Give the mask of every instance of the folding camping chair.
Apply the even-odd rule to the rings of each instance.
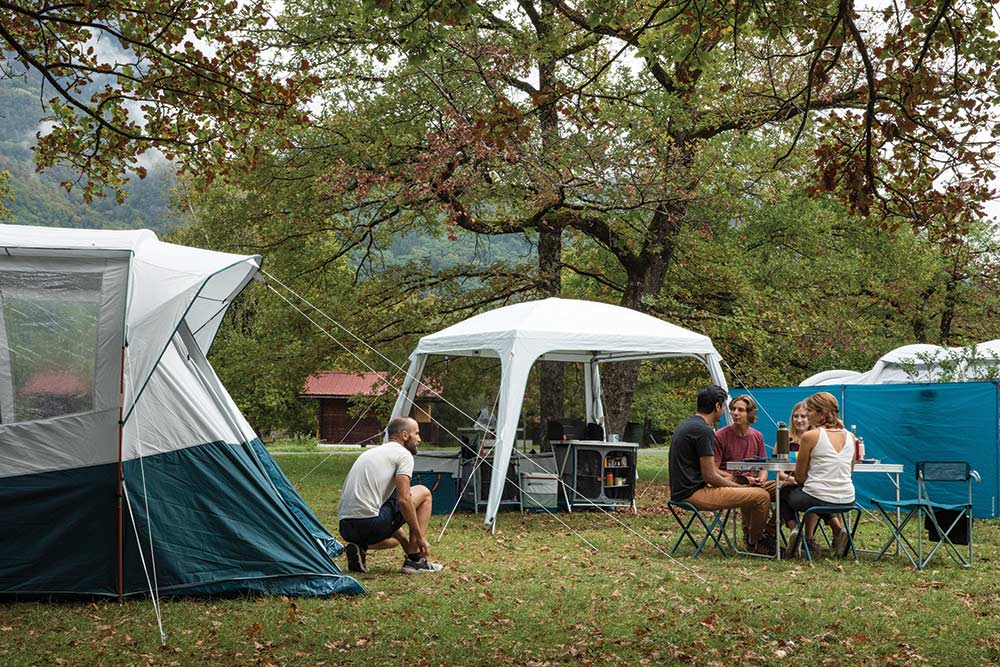
[[[725,527],[729,519],[732,509],[724,509],[712,511],[710,520],[706,521],[705,516],[692,504],[686,501],[679,501],[669,500],[668,508],[680,527],[682,532],[671,550],[671,555],[675,553],[686,536],[695,548],[692,558],[698,558],[710,538],[725,558],[730,555],[718,540],[720,535],[732,553],[736,551],[726,532]],[[700,541],[696,541],[692,531],[692,526],[696,520],[700,523],[705,532]],[[682,510],[688,512],[690,516],[685,520],[677,511]]]
[[[981,482],[980,475],[966,462],[948,462],[922,461],[916,463],[917,498],[898,501],[892,500],[872,500],[892,533],[876,558],[881,558],[895,541],[916,569],[923,569],[937,550],[944,545],[944,551],[963,567],[971,567],[973,559],[972,517],[972,481]],[[967,488],[967,500],[963,503],[942,503],[931,500],[927,488],[927,483],[964,483]],[[917,547],[904,535],[904,529],[912,519],[918,520]],[[937,544],[924,556],[923,531],[925,526],[937,539]],[[968,548],[967,555],[958,548],[957,544],[966,544]],[[947,527],[943,527],[940,521],[945,515]],[[907,513],[897,522],[899,512]],[[964,519],[966,525],[960,525]]]

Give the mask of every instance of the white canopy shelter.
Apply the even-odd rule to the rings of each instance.
[[[709,338],[634,310],[598,302],[551,298],[504,307],[475,316],[436,333],[421,338],[410,358],[410,367],[393,411],[393,417],[410,413],[427,357],[432,355],[493,357],[501,360],[501,383],[498,404],[496,446],[485,523],[494,527],[506,473],[515,441],[515,435],[530,369],[539,360],[583,363],[585,368],[586,420],[603,424],[604,416],[600,392],[599,363],[659,358],[684,357],[696,358],[706,366],[714,383],[727,389],[720,356]]]

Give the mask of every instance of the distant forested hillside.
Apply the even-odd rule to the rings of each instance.
[[[161,234],[183,223],[182,219],[168,209],[169,193],[175,179],[169,165],[161,161],[150,163],[148,176],[143,181],[134,176],[125,203],[118,205],[112,196],[87,204],[77,192],[67,192],[59,183],[65,180],[73,180],[74,174],[65,168],[36,173],[31,150],[35,135],[46,112],[41,101],[52,94],[42,94],[37,79],[0,79],[0,172],[10,171],[9,185],[15,200],[2,203],[12,214],[12,221],[16,224],[89,228],[150,228]]]

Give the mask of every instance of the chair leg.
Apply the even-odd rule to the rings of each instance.
[[[820,533],[828,546],[832,546],[832,541],[829,534],[828,534],[824,525],[824,523],[821,518],[817,524],[817,529]],[[815,534],[814,537],[815,540]]]
[[[926,566],[935,552],[943,546],[945,551],[951,558],[964,567],[972,567],[972,549],[971,512],[965,512],[955,517],[946,530],[942,529],[933,510],[929,510],[926,515],[937,532],[939,540],[921,562],[921,569]],[[965,558],[950,538],[950,533],[960,520],[964,519],[969,516],[969,559]]]
[[[843,512],[844,525],[842,529],[847,532],[849,543],[853,558],[856,563],[859,559],[855,542],[856,533],[862,517],[862,509],[858,506],[855,510],[855,515],[853,520],[851,520],[850,511]]]
[[[694,555],[696,558],[701,552],[710,537],[724,557],[728,557],[729,554],[724,549],[716,535],[717,532],[722,532],[724,538],[728,543],[728,537],[724,534],[725,524],[729,517],[729,510],[718,510],[713,513],[713,518],[710,524],[706,525],[703,519],[702,524],[705,525],[706,533]]]
[[[919,512],[918,508],[910,509],[897,526],[894,515],[886,512],[880,505],[876,505],[881,513],[885,523],[890,529],[891,535],[875,558],[880,559],[894,542],[900,545],[900,550],[910,561],[915,568],[920,569],[919,561],[913,557],[919,555],[919,547],[915,547],[906,537],[903,531],[908,524]]]
[[[719,510],[712,513],[711,521],[707,522],[699,511],[689,511],[689,517],[685,523],[672,504],[667,506],[681,529],[681,533],[670,552],[672,556],[686,537],[695,549],[692,558],[697,558],[703,551],[710,538],[725,558],[729,556],[716,535],[719,530],[724,530],[724,525],[730,514],[730,510]],[[701,524],[705,532],[704,538],[697,542],[691,531],[692,526],[696,520]],[[724,540],[731,549],[732,546],[727,535],[723,534]]]
[[[673,547],[670,553],[674,554],[686,536],[696,549],[698,545],[695,541],[690,531],[691,526],[697,516],[697,513],[692,512],[686,524],[672,505],[668,505],[668,508],[681,528],[682,532]]]

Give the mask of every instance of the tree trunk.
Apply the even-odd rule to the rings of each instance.
[[[564,400],[564,363],[541,361],[539,365],[540,399],[540,413],[543,438],[543,449],[547,449],[546,427],[549,421],[559,421],[563,418]],[[546,297],[559,296],[561,292],[561,253],[562,243],[561,228],[545,228],[540,229],[538,246],[540,290]]]
[[[539,290],[544,297],[557,297],[561,295],[562,245],[562,226],[550,220],[543,220],[539,228],[538,250]],[[539,59],[539,90],[543,101],[539,111],[542,155],[546,155],[559,145],[559,117],[555,102],[556,66],[550,56]],[[549,421],[562,421],[565,397],[564,380],[564,362],[539,362],[540,401],[541,425],[543,432],[543,449],[547,449],[547,425]],[[551,33],[552,7],[545,5],[537,19],[536,28],[540,44],[546,43]]]
[[[951,339],[953,321],[958,305],[959,298],[958,297],[959,277],[953,272],[949,272],[945,288],[945,292],[940,319],[939,330],[939,345],[948,346]]]
[[[654,213],[646,243],[639,257],[626,263],[628,280],[621,302],[622,306],[644,312],[644,299],[658,294],[662,287],[687,210],[686,204],[680,200],[658,208]],[[606,433],[623,433],[630,411],[635,389],[639,365],[638,361],[602,364],[602,393],[605,411]]]

